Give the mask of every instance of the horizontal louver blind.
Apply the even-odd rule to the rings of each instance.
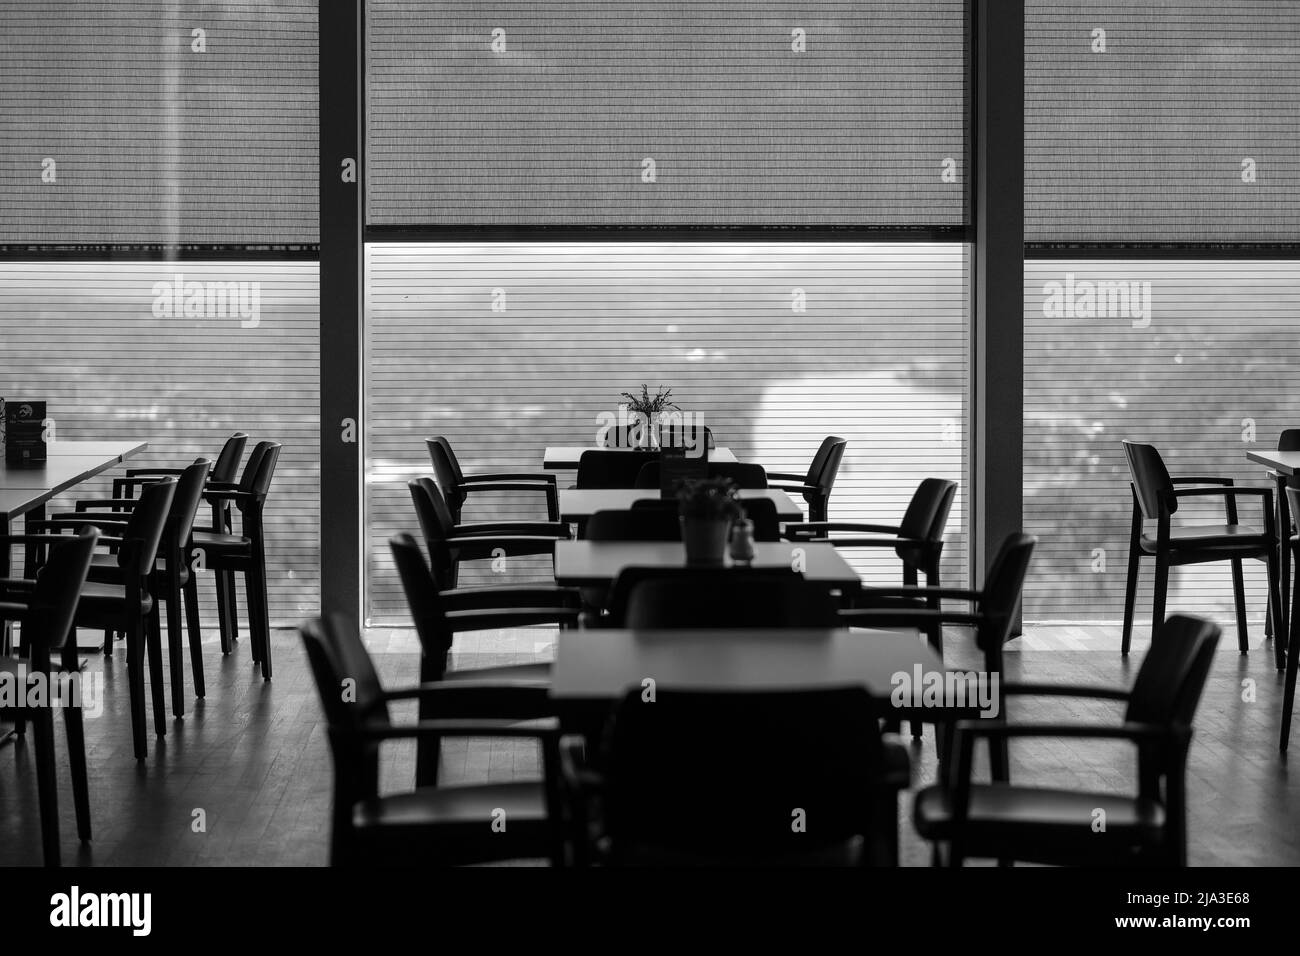
[[[1300,4],[1270,0],[1185,0],[1154,2],[1031,0],[1026,5],[1025,70],[1025,236],[1027,241],[1140,242],[1296,242],[1300,210]]]
[[[438,433],[448,436],[467,470],[540,470],[544,446],[593,443],[601,411],[615,411],[620,392],[669,385],[681,409],[702,414],[720,444],[771,470],[804,473],[822,437],[834,433],[850,441],[829,506],[832,518],[897,523],[915,487],[926,475],[964,479],[968,261],[962,244],[502,244],[379,244],[367,246],[366,478],[367,610],[374,622],[403,621],[407,613],[386,541],[395,532],[419,534],[406,481],[431,472],[423,440]],[[540,497],[500,494],[472,496],[463,516],[465,521],[546,517]],[[517,558],[498,576],[486,561],[462,574],[462,583],[550,578],[550,559]],[[964,492],[951,517],[944,573],[953,584],[964,578]],[[901,584],[893,551],[858,561],[872,580]],[[560,473],[561,486],[572,484],[573,473]]]
[[[317,29],[315,0],[84,3],[65,0],[5,0],[0,11],[0,243],[115,243],[208,244],[311,243],[317,242]]]
[[[4,315],[4,335],[0,337],[1,397],[44,399],[60,440],[148,440],[148,451],[105,476],[79,486],[63,503],[78,497],[108,496],[112,475],[122,475],[126,467],[182,467],[200,455],[214,459],[226,438],[237,429],[249,433],[249,451],[258,440],[276,440],[284,445],[266,507],[270,601],[273,623],[295,623],[316,610],[319,602],[319,283],[315,263],[44,263],[0,263],[0,315]],[[208,574],[200,580],[200,593],[209,603],[214,587]],[[216,308],[216,283],[226,284],[226,309]],[[179,282],[185,305],[177,314],[175,292]],[[210,602],[203,617],[205,625],[216,626]],[[248,611],[242,584],[238,596],[241,613]],[[231,314],[232,290],[241,308]]]
[[[367,219],[372,225],[487,224],[591,225],[844,224],[875,226],[961,226],[965,220],[965,91],[966,21],[964,0],[821,0],[807,5],[755,0],[647,5],[586,0],[446,0],[371,0],[367,5]]]
[[[1294,388],[1300,353],[1296,330],[1300,307],[1300,261],[1038,261],[1027,264],[1025,279],[1025,524],[1040,540],[1025,593],[1026,620],[1120,621],[1122,617],[1131,507],[1128,471],[1120,440],[1128,438],[1155,443],[1173,474],[1225,475],[1247,484],[1264,484],[1264,469],[1245,460],[1247,450],[1274,448],[1282,428],[1300,426],[1300,401]],[[1230,566],[1224,563],[1174,568],[1171,572],[1168,611],[1213,615],[1226,624],[1233,620]],[[1261,562],[1246,561],[1249,613],[1259,619],[1265,611],[1265,574]],[[1175,522],[1224,522],[1222,500],[1207,506],[1180,506]],[[1155,565],[1143,561],[1138,622],[1148,628]],[[1241,499],[1240,520],[1258,527],[1263,523],[1257,499]],[[1128,299],[1112,293],[1100,283],[1125,283]]]

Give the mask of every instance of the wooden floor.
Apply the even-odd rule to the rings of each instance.
[[[295,631],[275,632],[276,679],[264,684],[251,662],[246,638],[224,659],[214,638],[205,642],[207,699],[188,702],[184,719],[172,721],[166,739],[151,738],[149,759],[138,765],[131,755],[123,657],[89,656],[88,672],[104,674],[105,704],[102,716],[86,721],[95,839],[85,846],[76,841],[61,724],[59,747],[63,862],[90,865],[320,865],[326,863],[331,770],[325,731],[312,681]],[[1257,625],[1249,658],[1238,655],[1234,633],[1226,633],[1197,718],[1189,769],[1189,852],[1192,865],[1300,865],[1300,780],[1276,751],[1281,682]],[[1123,685],[1130,682],[1146,645],[1139,637],[1129,664],[1121,661],[1115,628],[1032,627],[1008,648],[1008,679]],[[1133,758],[1125,744],[1040,740],[1013,746],[1014,779],[1093,789],[1131,788]],[[21,741],[0,747],[0,865],[38,864],[41,860],[34,766],[29,748]],[[444,747],[445,781],[504,780],[536,774],[540,762],[530,744],[464,740]],[[488,634],[459,647],[460,666],[549,658],[553,653],[555,632],[541,628]],[[381,674],[393,685],[410,682],[416,663],[413,631],[381,629],[367,634]],[[1026,703],[1014,718],[1114,719],[1117,704],[1069,701]],[[413,750],[395,744],[382,767],[386,787],[400,788],[413,777]],[[900,827],[903,861],[909,865],[926,865],[929,851],[910,829],[910,798],[904,800]],[[949,663],[973,667],[978,661],[969,637],[956,631],[947,640]],[[936,766],[930,734],[914,752],[914,782],[930,782]]]

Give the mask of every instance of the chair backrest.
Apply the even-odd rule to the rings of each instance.
[[[468,496],[462,488],[463,473],[460,469],[450,449],[450,443],[441,436],[426,440],[426,444],[434,471],[434,478],[442,494],[453,517],[459,514]]]
[[[658,451],[590,449],[580,455],[576,478],[576,488],[584,489],[636,488],[637,475],[645,464],[658,459]]]
[[[766,489],[768,485],[767,474],[762,465],[752,463],[710,462],[707,467],[707,478],[725,478],[731,480],[739,489]],[[659,489],[661,482],[660,462],[656,460],[645,463],[638,472],[633,487],[640,489]]]
[[[869,835],[882,789],[883,750],[879,726],[864,688],[845,688],[778,692],[696,692],[659,688],[653,703],[643,702],[641,688],[630,691],[618,706],[605,734],[602,765],[607,770],[602,806],[614,862],[790,862],[833,850]],[[795,826],[801,810],[807,827]]]
[[[804,483],[811,486],[827,489],[832,485],[847,443],[846,439],[836,436],[827,436],[822,441],[810,464]],[[823,476],[827,474],[829,468],[828,482],[823,480]]]
[[[740,505],[746,516],[754,524],[754,540],[761,542],[774,542],[780,540],[780,523],[776,503],[772,500],[765,498],[740,499]]]
[[[583,529],[583,538],[594,541],[681,541],[681,530],[676,501],[670,501],[671,508],[634,508],[630,510],[603,510],[595,513],[587,520]]]
[[[1005,538],[987,571],[978,605],[985,622],[977,629],[976,643],[986,654],[998,652],[1003,644],[1012,638],[1012,629],[1019,606],[1028,569],[1037,538],[1031,535],[1016,533]]]
[[[48,653],[63,648],[71,630],[78,606],[80,592],[86,580],[99,535],[98,529],[91,526],[82,529],[78,535],[52,547],[45,562],[38,572],[32,597],[24,623],[24,642],[29,641],[34,654],[39,652],[38,666],[48,666]]]
[[[451,556],[447,539],[454,535],[455,524],[445,499],[435,480],[426,476],[408,481],[408,488],[411,494],[417,517],[434,572],[442,580],[446,580],[451,568]]]
[[[250,456],[249,462],[251,467],[255,455],[257,460],[256,468],[246,468],[240,490],[246,491],[252,496],[256,504],[263,502],[268,493],[282,448],[280,442],[264,441],[257,444]]]
[[[421,646],[423,654],[437,667],[442,668],[453,639],[452,633],[445,625],[445,612],[439,596],[439,585],[426,562],[418,544],[411,535],[403,533],[390,537],[389,543]]]
[[[1130,694],[1126,715],[1127,721],[1190,727],[1221,633],[1220,627],[1207,620],[1183,615],[1175,615],[1168,618],[1160,628],[1140,667]]]
[[[1160,515],[1162,499],[1167,501],[1168,512],[1172,515],[1177,509],[1177,499],[1165,498],[1166,494],[1174,489],[1171,477],[1157,449],[1152,444],[1125,440],[1123,444],[1130,470],[1133,486],[1142,515],[1148,520],[1156,520]]]
[[[150,482],[142,486],[137,503],[131,513],[122,535],[125,545],[118,551],[118,565],[131,574],[148,575],[153,569],[177,486],[176,478],[168,478]]]
[[[171,553],[167,558],[180,557],[179,552],[188,544],[206,483],[211,475],[213,465],[208,459],[200,458],[184,469],[178,480],[168,517],[165,531]]]
[[[212,468],[209,477],[213,482],[229,483],[234,481],[249,436],[242,432],[236,432],[227,439]]]
[[[1285,491],[1293,523],[1300,520],[1300,486],[1293,486],[1289,481]],[[1283,534],[1289,534],[1286,528],[1281,530]],[[1300,575],[1297,575],[1297,581],[1300,582]],[[1293,549],[1294,547],[1294,537],[1293,540]]]
[[[838,612],[826,589],[811,583],[792,570],[742,568],[655,568],[629,567],[620,572],[610,591],[609,626],[645,628],[756,628],[839,627]]]
[[[383,687],[372,660],[357,632],[346,625],[340,617],[332,617],[313,619],[303,624],[300,630],[332,737],[357,731],[365,724],[382,725],[390,723],[390,714],[383,700]]]
[[[923,480],[914,493],[899,525],[899,532],[902,537],[920,539],[933,543],[941,542],[956,493],[957,481],[930,477]],[[906,563],[917,565],[922,556],[915,546],[900,546],[896,550],[900,558]]]

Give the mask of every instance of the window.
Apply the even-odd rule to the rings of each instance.
[[[545,445],[593,444],[601,411],[615,411],[621,391],[666,384],[683,409],[703,414],[719,443],[771,470],[804,472],[822,436],[835,433],[850,441],[830,504],[833,518],[897,522],[919,480],[931,475],[964,481],[968,322],[967,248],[960,244],[774,243],[505,243],[371,244],[366,251],[366,472],[367,616],[375,624],[406,620],[406,608],[386,543],[391,533],[418,531],[406,481],[431,471],[423,439],[439,433],[448,436],[469,469],[537,470]],[[500,493],[487,503],[472,498],[463,515],[466,521],[545,516],[536,497],[511,500]],[[960,492],[949,525],[944,575],[953,584],[966,578],[964,497]],[[860,568],[874,580],[901,583],[897,560],[891,552],[861,557]],[[539,580],[549,575],[549,560],[512,559],[499,580]],[[463,584],[493,578],[487,566],[478,575],[462,573]]]

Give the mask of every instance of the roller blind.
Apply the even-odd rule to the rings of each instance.
[[[850,442],[830,501],[832,518],[896,523],[921,478],[933,475],[964,481],[968,319],[966,248],[959,244],[692,243],[567,243],[373,244],[366,247],[366,585],[368,618],[378,623],[406,620],[406,608],[386,541],[395,532],[419,533],[406,482],[431,470],[423,440],[438,433],[449,437],[467,470],[539,470],[545,446],[594,443],[600,412],[616,410],[620,392],[668,385],[682,409],[703,415],[718,443],[771,470],[804,473],[822,437],[835,433]],[[472,495],[464,521],[546,517],[540,496]],[[462,573],[462,583],[550,579],[549,559],[517,558],[495,573],[487,561]],[[949,522],[944,575],[953,584],[965,579],[964,487]],[[898,559],[878,552],[857,562],[871,580],[900,584]],[[561,486],[572,484],[573,473],[560,473]]]
[[[849,224],[871,226],[962,226],[966,220],[965,0],[827,0],[797,4],[766,0],[642,4],[591,0],[371,0],[366,4],[367,216],[371,225],[488,224],[541,225]]]
[[[1296,242],[1300,212],[1300,4],[1267,0],[1162,0],[1137,4],[1114,0],[1026,0],[1025,53],[1025,237],[1029,242]]]
[[[1127,438],[1155,443],[1173,474],[1225,475],[1245,484],[1264,484],[1263,468],[1246,462],[1246,451],[1275,447],[1282,428],[1300,426],[1300,404],[1294,386],[1300,348],[1295,331],[1300,308],[1300,261],[1207,261],[1093,260],[1029,262],[1025,275],[1025,526],[1040,538],[1024,597],[1026,621],[1121,621],[1131,510],[1128,470],[1120,441]],[[1230,566],[1224,563],[1173,568],[1167,611],[1211,615],[1228,625],[1233,619]],[[1247,560],[1248,611],[1257,620],[1264,614],[1266,580],[1262,563]],[[1224,523],[1222,500],[1204,506],[1180,505],[1175,521]],[[1139,592],[1139,623],[1149,627],[1154,564],[1144,561]],[[1263,527],[1257,498],[1239,504],[1241,522]]]
[[[266,507],[269,599],[273,623],[294,625],[319,605],[319,279],[315,263],[95,263],[48,261],[39,263],[0,263],[0,315],[4,315],[4,334],[0,337],[1,397],[45,399],[59,440],[136,440],[149,442],[149,449],[126,467],[182,467],[200,455],[214,459],[226,438],[237,429],[249,433],[251,443],[272,439],[284,445]],[[79,497],[107,496],[121,468],[77,487],[61,504]],[[200,593],[207,605],[203,620],[215,626],[211,576],[200,578]],[[242,586],[238,597],[241,613],[248,611]],[[174,308],[179,285],[185,306]]]
[[[8,0],[0,5],[0,233],[0,243],[103,243],[218,244],[313,243],[317,241],[317,33],[315,0],[84,3],[67,0]]]

